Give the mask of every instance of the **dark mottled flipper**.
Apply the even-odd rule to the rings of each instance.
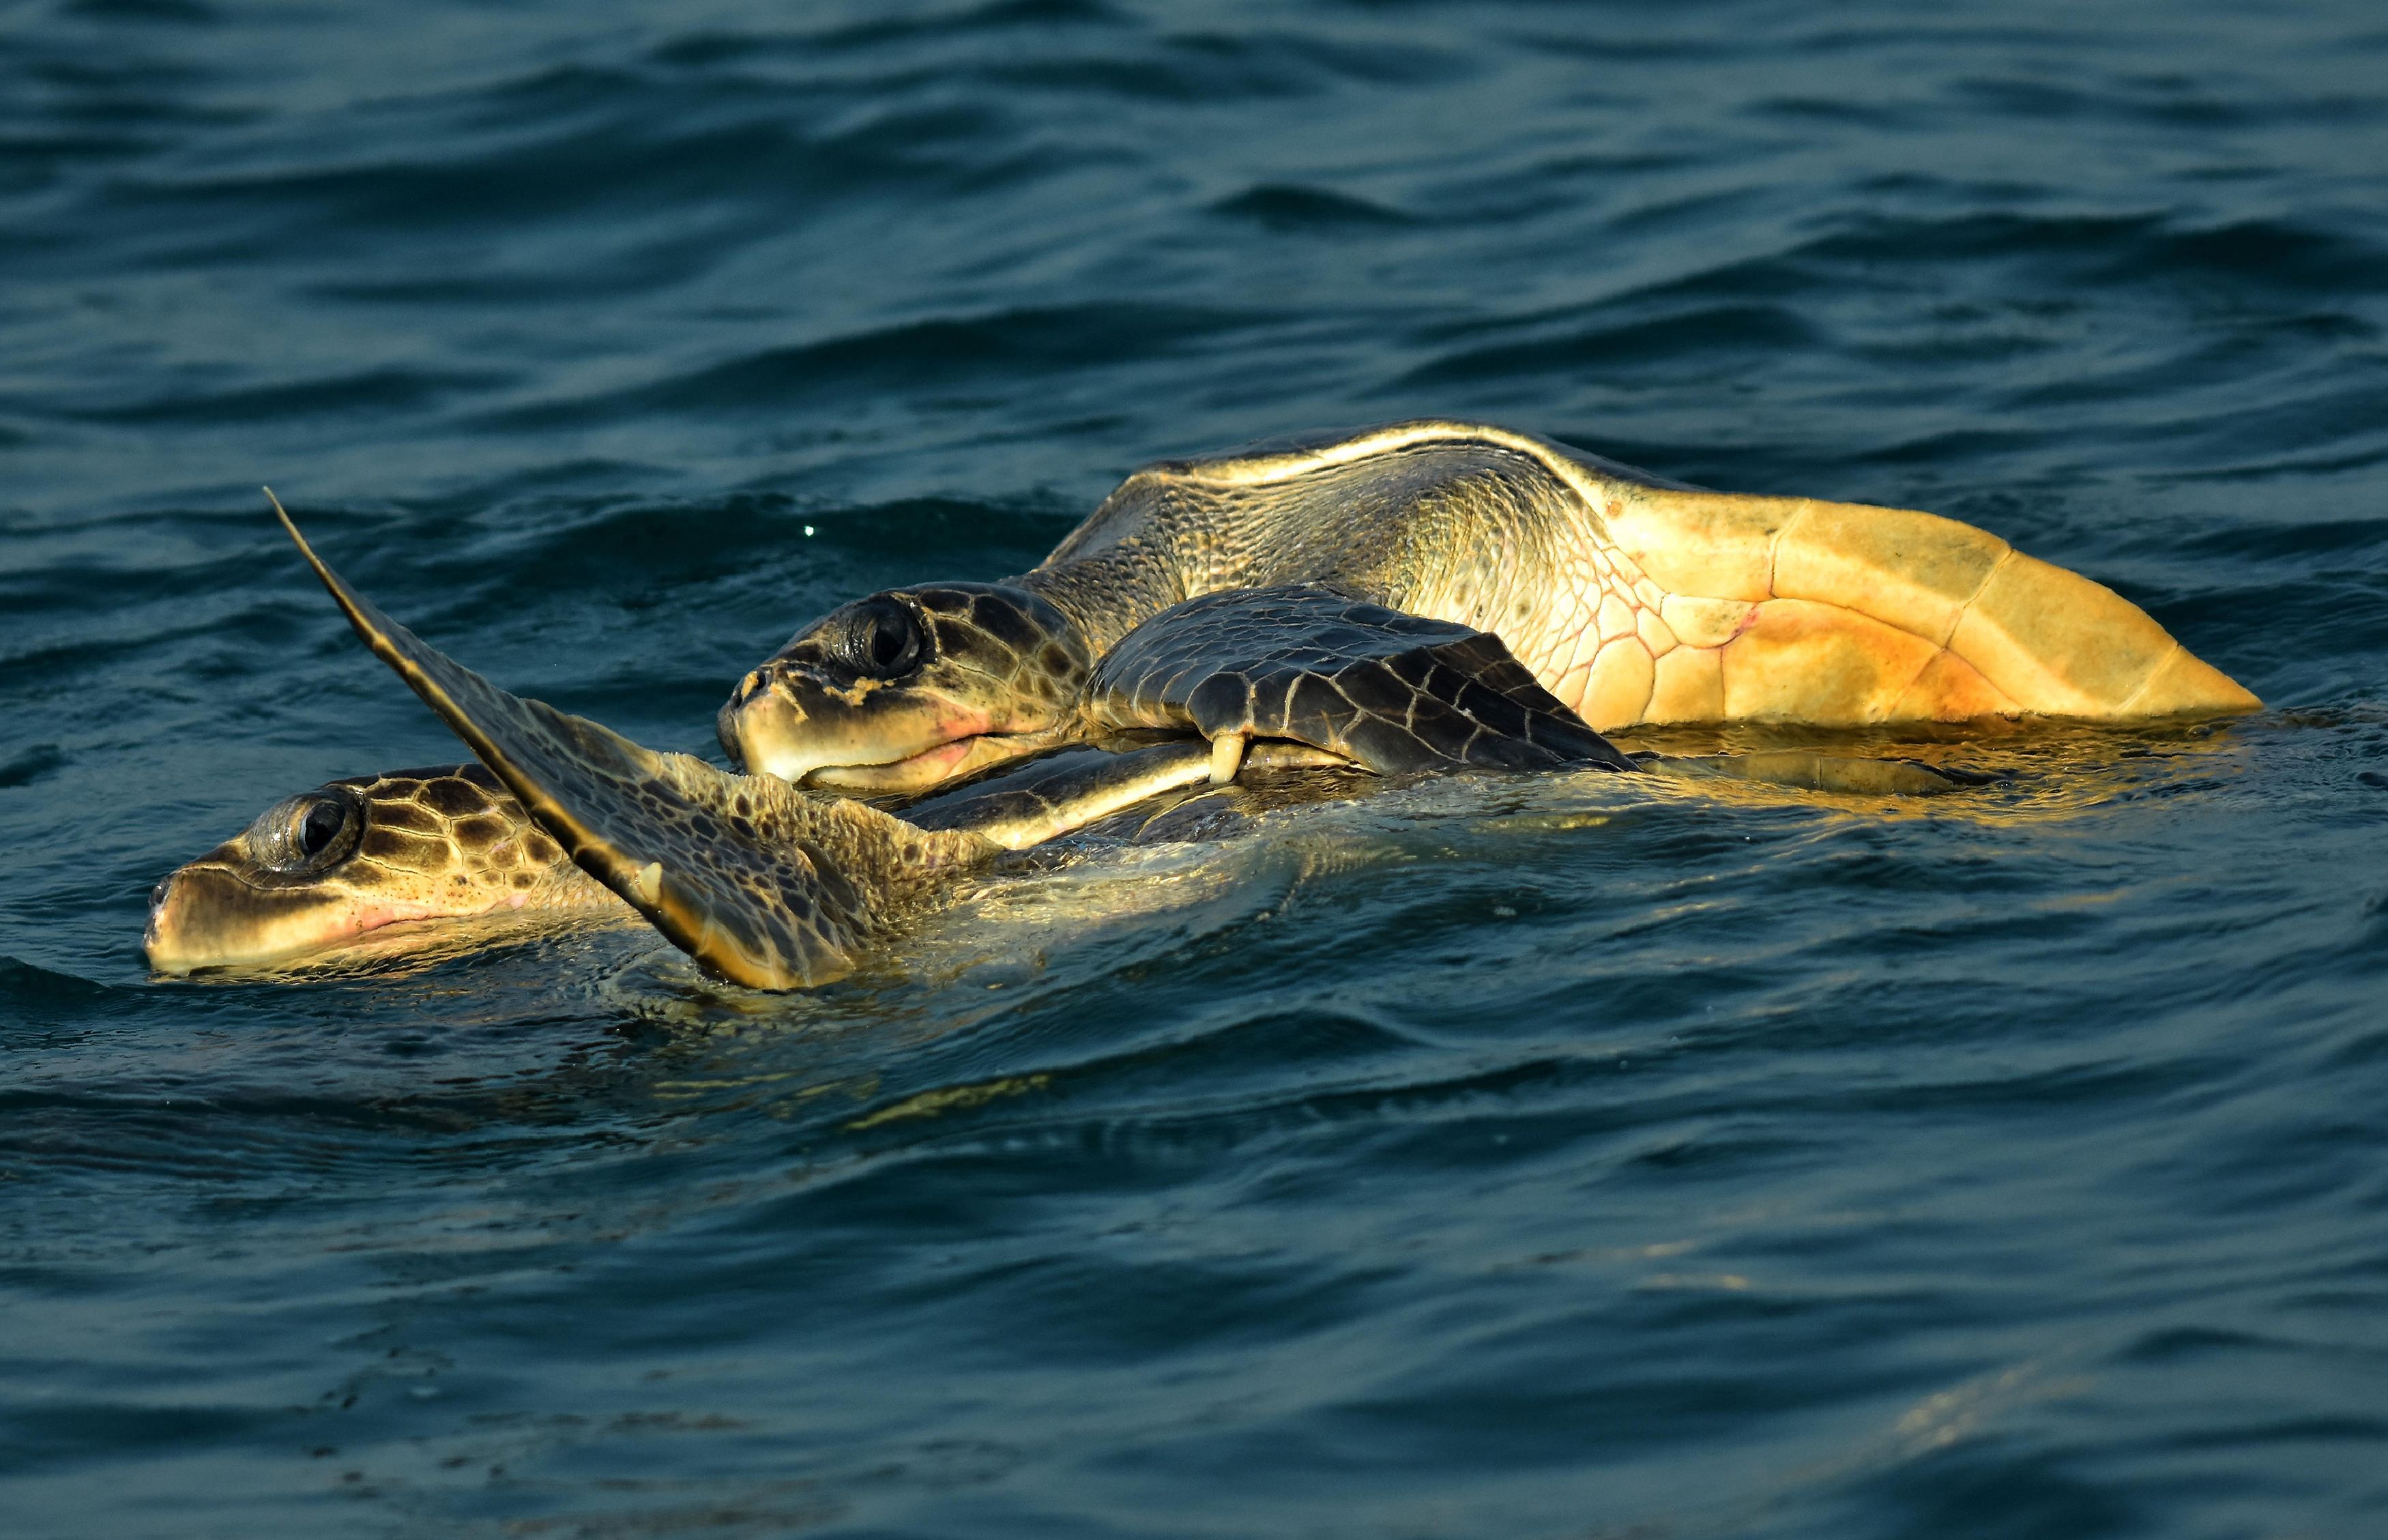
[[[1632,771],[1635,765],[1537,683],[1497,637],[1462,626],[1416,617],[1312,587],[1283,587],[1220,592],[1173,605],[1127,634],[1099,664],[1086,692],[1090,712],[1099,727],[1188,728],[1214,740],[1238,734],[1294,740],[1346,757],[1381,773],[1470,767],[1526,770],[1582,764]]]
[[[284,526],[362,639],[443,719],[582,868],[640,910],[674,944],[733,983],[779,990],[826,982],[850,970],[852,954],[901,902],[926,891],[937,869],[988,859],[997,847],[971,833],[925,831],[856,802],[813,797],[775,778],[730,776],[686,755],[653,752],[593,722],[506,693],[431,648],[349,588],[318,558],[276,501]]]

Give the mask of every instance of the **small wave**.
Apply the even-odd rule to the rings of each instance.
[[[1486,346],[1450,352],[1416,367],[1393,382],[1396,387],[1594,369],[1607,375],[1642,368],[1655,363],[1752,350],[1771,350],[1812,345],[1816,331],[1798,312],[1784,306],[1741,304],[1702,307],[1673,314],[1587,328],[1558,337]]]
[[[1137,303],[1090,303],[1065,307],[1002,311],[980,316],[930,318],[799,344],[765,349],[728,362],[707,364],[681,375],[606,396],[511,409],[491,417],[492,426],[518,426],[580,419],[591,412],[758,412],[826,396],[954,388],[960,383],[1020,379],[1142,360],[1259,326],[1267,318],[1258,312]]]
[[[197,0],[72,0],[59,8],[66,15],[92,20],[142,24],[213,25],[222,21],[219,12]]]
[[[1416,223],[1414,217],[1394,209],[1351,195],[1300,185],[1261,184],[1211,204],[1212,211],[1227,217],[1252,221],[1273,230],[1382,229]]]
[[[968,38],[992,32],[1079,27],[1117,27],[1129,21],[1127,14],[1101,0],[993,0],[946,13],[906,19],[888,18],[845,26],[807,38],[807,46],[860,48],[923,39]]]
[[[120,993],[108,986],[68,974],[51,970],[0,953],[0,1000],[34,1020],[54,1020],[63,1016],[74,1016],[100,1008]]]
[[[38,744],[25,749],[5,762],[0,762],[0,789],[24,787],[50,776],[68,761],[56,744]]]
[[[188,387],[144,401],[116,406],[86,407],[65,414],[80,420],[131,426],[219,425],[277,421],[296,416],[346,413],[420,410],[459,394],[486,390],[505,383],[509,376],[492,372],[437,371],[387,367],[283,384],[248,387],[212,392]]]
[[[2388,288],[2388,255],[2354,237],[2283,220],[2249,220],[2204,228],[2181,229],[2165,213],[2032,215],[2006,212],[1970,212],[1941,218],[1901,216],[1868,218],[1796,248],[1797,257],[1908,265],[1952,261],[2042,258],[2077,265],[2084,276],[2114,282],[2178,282],[2181,276],[2207,275],[2258,286],[2377,293]]]

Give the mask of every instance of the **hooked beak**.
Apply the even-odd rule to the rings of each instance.
[[[743,773],[771,775],[798,784],[814,770],[829,765],[852,762],[857,747],[870,759],[869,746],[838,741],[851,735],[827,731],[829,723],[816,724],[781,672],[766,667],[749,672],[717,716],[717,734],[733,767]]]
[[[1031,751],[1026,739],[992,734],[985,715],[950,702],[879,697],[869,704],[879,709],[857,709],[878,686],[871,681],[847,687],[811,677],[800,668],[767,665],[747,674],[717,717],[717,735],[731,763],[744,773],[771,775],[791,782],[867,795],[922,790],[975,769]],[[822,708],[807,707],[808,697]]]
[[[184,974],[199,968],[264,963],[303,954],[349,938],[362,928],[355,906],[302,891],[278,892],[250,885],[227,869],[202,861],[176,870],[153,889],[151,908],[143,946],[151,969],[165,974]]]

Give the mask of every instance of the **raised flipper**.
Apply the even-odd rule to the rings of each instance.
[[[811,796],[775,778],[731,776],[686,755],[651,751],[592,721],[506,693],[428,646],[349,587],[313,552],[276,500],[283,525],[367,645],[443,719],[578,865],[638,910],[672,943],[730,981],[756,988],[783,989],[828,982],[850,970],[855,950],[905,903],[926,896],[940,870],[988,860],[998,847],[969,831],[927,831],[856,802]]]
[[[1086,709],[1095,727],[1192,730],[1213,743],[1213,780],[1230,779],[1244,744],[1252,738],[1289,739],[1339,755],[1382,773],[1467,768],[1536,770],[1580,764],[1630,771],[1637,767],[1542,687],[1496,636],[1463,626],[1412,616],[1315,587],[1228,590],[1173,605],[1132,630],[1101,658],[1086,689]]]

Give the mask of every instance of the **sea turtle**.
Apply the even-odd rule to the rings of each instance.
[[[275,802],[240,833],[171,873],[155,885],[143,946],[154,971],[177,975],[210,969],[275,969],[380,940],[400,950],[486,943],[525,934],[639,923],[641,914],[577,866],[485,766],[470,763],[393,770],[339,780]],[[838,872],[860,895],[848,941],[858,945],[912,914],[966,891],[933,867],[910,883],[900,825],[979,834],[997,848],[966,847],[971,868],[1082,830],[1103,836],[1097,844],[1209,841],[1243,829],[1269,811],[1366,795],[1383,780],[1290,742],[1252,745],[1234,783],[1211,785],[1212,749],[1198,741],[1067,750],[1016,770],[937,794],[886,822],[866,817]],[[1850,757],[1805,749],[1694,757],[1634,754],[1637,768],[1688,778],[1713,778],[1868,796],[1936,795],[1989,779],[1899,758]],[[811,983],[834,976],[831,959],[816,959]]]
[[[1083,687],[1089,712],[1125,732],[1111,751],[898,817],[846,796],[807,791],[775,775],[727,774],[688,756],[651,751],[595,723],[508,694],[429,647],[350,589],[315,554],[276,503],[285,528],[361,636],[472,748],[482,763],[346,780],[275,804],[235,838],[170,875],[155,893],[146,948],[160,972],[274,961],[343,942],[394,921],[494,913],[539,916],[612,910],[618,897],[698,961],[736,983],[774,989],[819,983],[847,972],[857,950],[896,918],[951,889],[955,875],[1174,789],[1228,779],[1253,767],[1645,770],[1553,699],[1492,635],[1309,588],[1254,591],[1168,607],[1122,637]],[[1862,760],[1846,768],[1864,791],[1934,791],[1953,783],[1926,768]],[[1798,784],[1847,785],[1845,774],[1810,754],[1747,764],[1745,774]],[[1137,745],[1137,735],[1185,724],[1201,732]],[[1223,774],[1218,744],[1237,745]]]
[[[1279,698],[1247,697],[1217,640],[1231,630],[1272,635],[1289,605],[1315,622],[1333,603],[1362,604],[1497,638],[1531,679],[1591,729],[1757,720],[1836,726],[2027,715],[2118,719],[2256,709],[2255,696],[2186,650],[2140,608],[2098,583],[2020,553],[1984,530],[1922,512],[1703,490],[1498,426],[1427,419],[1153,465],[1134,473],[1034,571],[1003,581],[921,584],[880,592],[833,610],[741,681],[718,719],[721,744],[740,767],[854,794],[917,792],[1060,744],[1132,725],[1195,730],[1214,742],[1224,775],[1249,732],[1306,741],[1372,764],[1373,704],[1314,681]],[[1173,654],[1167,689],[1121,688],[1131,669],[1160,679],[1153,647],[1122,649],[1132,632]],[[1334,673],[1331,645],[1277,667],[1280,679]],[[1188,623],[1154,632],[1150,623],[1174,613]]]
[[[578,866],[485,765],[470,763],[394,770],[339,780],[276,802],[235,835],[158,883],[143,943],[152,968],[164,974],[282,965],[383,935],[386,927],[432,922],[477,923],[476,938],[524,928],[635,922],[639,913]],[[1166,793],[1207,780],[1211,751],[1202,744],[1178,741],[1111,751],[1069,751],[1022,774],[952,793],[898,821],[850,801],[799,793],[807,845],[833,909],[829,929],[841,952],[913,910],[946,897],[951,885],[934,880],[953,866],[976,866],[1142,804],[1160,815]],[[1252,757],[1263,772],[1308,769],[1328,757],[1293,745],[1265,745]],[[1304,795],[1289,783],[1238,798],[1236,812],[1246,814]],[[824,948],[807,959],[809,980],[830,978],[843,964]],[[922,839],[942,831],[964,833],[959,840]]]

